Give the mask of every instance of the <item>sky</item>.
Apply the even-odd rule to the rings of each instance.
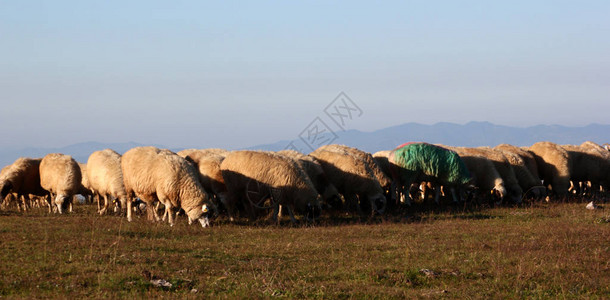
[[[330,127],[338,126],[324,113],[342,91],[358,108],[358,115],[346,121],[342,128],[369,131],[410,122],[421,123],[487,121],[497,124],[523,127],[541,124],[583,126],[592,123],[609,124],[610,98],[610,1],[385,1],[381,3],[358,1],[58,1],[0,1],[0,106],[1,148],[60,147],[87,141],[114,143],[130,141],[174,147],[219,147],[232,149],[296,138],[308,125],[319,119]]]

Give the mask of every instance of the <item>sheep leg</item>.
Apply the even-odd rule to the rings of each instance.
[[[441,191],[440,186],[436,186],[435,188],[434,195],[434,200],[435,204],[439,204],[440,193]]]
[[[274,211],[275,209],[274,215],[276,219],[278,225],[282,217],[283,206],[281,204],[277,204],[276,206],[275,204]]]
[[[161,218],[159,217],[158,210],[161,204],[160,200],[159,202],[158,200],[154,206],[153,205],[156,200],[153,199],[150,206],[152,211],[152,216],[154,220],[154,221],[159,222],[161,221]]]
[[[168,217],[168,221],[170,225],[170,226],[174,226],[174,213],[173,213],[171,204],[169,201],[165,202],[164,201],[165,207],[165,212],[164,219],[166,214]]]
[[[165,222],[167,220],[168,216],[169,209],[167,205],[164,202],[164,211],[163,215],[161,219],[162,222]],[[156,209],[157,211],[160,205],[160,203],[158,203],[156,207]]]
[[[411,206],[411,200],[410,189],[411,183],[407,183],[409,184],[406,184],[401,187],[402,191],[402,196],[401,200],[405,205],[410,206]]]
[[[420,192],[421,190],[420,199],[423,201],[425,201],[428,197],[429,190],[427,182],[421,182],[419,186]]]
[[[279,225],[281,217],[282,205],[280,204],[276,204],[273,211],[272,218],[273,222]]]
[[[101,201],[101,200],[98,194],[95,195],[95,196],[97,204],[98,212],[100,214],[102,214]]]
[[[234,215],[235,205],[237,197],[234,191],[228,190],[226,196],[224,199],[223,205],[224,205],[228,215],[231,222],[235,222]],[[222,200],[224,198],[221,198],[221,202]]]
[[[106,194],[103,195],[104,199],[104,203],[103,207],[99,212],[100,215],[104,215],[106,212],[109,206],[109,204],[108,195]],[[99,202],[101,202],[102,201],[98,201],[98,208],[99,206]]]
[[[375,199],[370,199],[369,202],[370,202],[371,212],[370,216],[373,217],[375,216],[375,214],[378,210],[377,205],[376,207]]]
[[[22,203],[23,211],[26,212],[28,207],[27,208],[27,203],[25,195],[21,195],[20,198]]]
[[[132,202],[131,198],[129,198],[126,200],[127,214],[127,218],[128,222],[131,222],[132,220]]]
[[[288,211],[292,224],[297,224],[297,220],[295,218],[293,211],[294,207],[293,209],[292,205],[287,205],[286,207]]]
[[[452,196],[453,201],[454,203],[458,203],[460,202],[456,194],[455,188],[454,187],[450,187],[450,192]]]
[[[51,198],[52,199],[50,194],[47,194],[46,196],[46,200],[49,210],[49,214],[52,213],[52,202]]]

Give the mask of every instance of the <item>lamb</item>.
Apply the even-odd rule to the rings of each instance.
[[[389,155],[389,159],[391,170],[394,180],[398,186],[409,188],[415,182],[428,181],[437,184],[435,200],[438,204],[440,189],[439,185],[449,186],[455,203],[458,201],[455,192],[455,187],[464,187],[470,182],[471,177],[466,166],[457,153],[446,148],[426,143],[406,143],[393,150]]]
[[[21,157],[17,159],[14,163],[3,168],[0,174],[0,200],[4,200],[9,194],[13,194],[17,200],[21,200],[21,206],[25,212],[25,210],[34,196],[43,197],[47,195],[47,193],[42,187],[40,183],[40,174],[39,167],[42,159],[34,159]],[[18,203],[18,209],[20,206],[18,201]]]
[[[532,145],[529,149],[534,155],[538,169],[539,175],[545,186],[551,185],[553,195],[561,197],[567,197],[570,184],[570,176],[572,165],[567,151],[557,144],[550,142],[539,142]]]
[[[472,184],[487,195],[488,195],[490,202],[498,204],[501,203],[507,193],[505,186],[504,181],[490,160],[484,156],[475,154],[471,154],[466,151],[462,151],[463,148],[455,147],[450,147],[449,149],[457,152],[469,171],[472,177]]]
[[[98,201],[98,211],[100,215],[105,214],[109,206],[110,200],[114,199],[118,199],[123,209],[127,206],[127,194],[124,185],[121,167],[121,156],[113,150],[109,149],[99,151],[95,151],[89,156],[87,164],[87,176],[90,187],[99,196]],[[100,197],[104,197],[104,206],[100,209]],[[129,213],[128,221],[131,221],[131,215]]]
[[[354,209],[362,213],[361,205],[368,209],[370,208],[371,214],[379,213],[383,213],[387,204],[383,189],[368,164],[364,161],[354,156],[345,153],[335,152],[318,149],[309,154],[316,159],[321,165],[331,182],[343,196],[348,210]]]
[[[196,169],[198,169],[200,182],[204,189],[209,192],[219,200],[225,206],[227,190],[220,168],[220,165],[224,159],[228,151],[221,149],[187,149],[177,153],[178,155],[187,159],[194,163]]]
[[[50,193],[50,197],[46,198],[51,210],[53,200],[57,208],[58,212],[62,214],[64,209],[69,207],[71,212],[72,204],[72,197],[78,193],[82,188],[82,176],[78,164],[71,156],[58,153],[52,153],[46,155],[42,160],[39,167],[40,171],[40,183],[41,187]]]
[[[273,218],[277,221],[280,210],[280,205],[287,208],[292,222],[296,222],[294,215],[295,211],[306,215],[307,219],[317,217],[321,209],[318,194],[313,184],[309,178],[295,161],[284,156],[266,152],[250,151],[245,150],[241,151],[234,151],[228,154],[221,165],[222,174],[228,189],[227,199],[229,215],[233,217],[235,206],[241,201],[249,212],[251,220],[255,218],[255,208],[273,208]],[[271,206],[263,207],[264,203],[267,198],[271,198]]]
[[[339,193],[334,185],[329,180],[319,162],[314,158],[312,156],[306,155],[294,150],[284,150],[276,152],[281,155],[283,155],[296,161],[301,166],[312,182],[325,203],[332,206],[333,204],[341,201]]]
[[[136,147],[126,152],[121,159],[121,166],[127,199],[127,208],[128,220],[130,220],[132,201],[135,194],[151,208],[156,200],[164,204],[169,214],[169,223],[173,227],[174,219],[173,208],[182,208],[188,217],[189,224],[198,219],[203,228],[210,225],[208,215],[211,210],[215,210],[215,206],[210,201],[209,196],[200,184],[197,172],[192,165],[185,159],[168,150],[163,150],[153,147]],[[153,209],[147,209],[149,220],[159,220],[159,217]]]

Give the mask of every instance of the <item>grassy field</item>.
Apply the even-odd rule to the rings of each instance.
[[[72,215],[48,215],[45,209],[24,213],[0,211],[0,297],[35,298],[45,297],[146,298],[150,297],[191,298],[213,297],[230,298],[304,297],[313,298],[610,298],[610,209],[587,211],[582,203],[567,204],[537,204],[519,208],[499,208],[460,212],[412,213],[407,217],[361,223],[354,220],[322,220],[317,226],[244,226],[222,222],[209,229],[187,225],[183,216],[175,227],[149,223],[142,218],[130,223],[116,216],[96,216],[93,206],[78,206]],[[166,279],[172,284],[171,288],[155,287],[150,279]]]

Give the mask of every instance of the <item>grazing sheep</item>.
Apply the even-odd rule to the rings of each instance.
[[[306,155],[294,150],[283,150],[276,153],[293,159],[301,166],[312,182],[325,203],[330,205],[341,201],[339,193],[334,185],[330,182],[321,165],[313,156]]]
[[[82,188],[82,177],[78,164],[71,156],[58,153],[52,153],[45,156],[40,163],[40,183],[43,188],[51,194],[47,201],[51,210],[52,200],[57,207],[59,214],[63,213],[63,210],[69,207],[71,212],[72,204],[72,197],[78,193]]]
[[[557,144],[549,142],[538,142],[529,147],[529,151],[534,154],[538,168],[539,175],[545,186],[551,185],[553,195],[564,197],[568,196],[568,192],[570,185],[570,176],[572,165],[567,151]]]
[[[388,178],[392,179],[391,168],[396,168],[396,166],[392,166],[389,160],[389,156],[392,150],[383,150],[377,152],[372,155],[374,160],[381,170]],[[407,203],[409,196],[400,192],[408,188],[404,187],[398,187],[395,181],[392,180],[390,193],[391,197],[390,202],[393,206],[397,206],[399,203]]]
[[[200,184],[197,172],[191,163],[185,159],[168,150],[163,150],[153,147],[136,147],[126,152],[121,159],[121,166],[127,197],[127,209],[128,219],[130,219],[132,200],[136,195],[147,204],[148,220],[160,220],[156,210],[152,209],[154,202],[157,200],[164,204],[168,213],[170,225],[174,226],[174,217],[173,208],[182,208],[188,217],[189,224],[198,219],[203,227],[209,226],[208,213],[210,209],[216,210],[208,195]]]
[[[204,189],[217,198],[219,202],[225,205],[227,189],[220,169],[220,165],[228,151],[221,149],[187,149],[177,153],[178,155],[187,159],[195,164],[196,169],[198,169],[200,182]]]
[[[393,150],[389,155],[389,160],[393,177],[397,185],[407,189],[415,182],[429,181],[439,185],[450,187],[454,202],[458,201],[455,192],[455,187],[463,187],[467,185],[471,179],[469,172],[464,163],[456,152],[442,147],[426,143],[406,143]],[[438,203],[440,188],[436,188],[435,202]]]
[[[27,210],[30,201],[34,196],[42,197],[47,195],[47,192],[41,187],[40,180],[40,174],[39,167],[42,159],[22,158],[24,157],[16,159],[14,163],[3,168],[0,174],[0,200],[4,200],[10,193],[18,200],[22,199],[21,205],[17,204],[19,209]]]
[[[127,205],[127,194],[124,186],[124,182],[121,167],[121,156],[113,150],[109,149],[94,152],[89,156],[87,164],[87,175],[90,187],[99,196],[104,198],[104,205],[101,209],[98,199],[98,211],[100,215],[106,214],[110,202],[113,198],[119,201],[123,210]],[[128,220],[131,221],[130,215]]]
[[[350,147],[343,145],[332,144],[330,145],[321,146],[319,150],[350,154],[351,155],[362,160],[366,163],[373,173],[375,177],[379,182],[381,186],[384,190],[389,192],[391,185],[391,178],[385,174],[381,168],[377,165],[376,161],[371,154],[355,148]]]
[[[354,156],[346,153],[335,152],[318,149],[309,154],[313,157],[320,163],[330,181],[343,196],[348,210],[354,209],[362,214],[362,206],[371,211],[371,214],[378,213],[383,213],[387,204],[382,187],[369,166],[365,161]]]
[[[163,150],[150,146],[133,148],[124,153],[121,159],[121,168],[123,176],[125,190],[127,194],[127,219],[131,221],[132,204],[136,197],[146,203],[148,220],[160,221],[157,211],[153,207],[154,203],[158,201],[152,175],[154,169],[152,163],[157,154]]]
[[[610,152],[607,148],[607,143],[604,147],[598,144],[591,141],[587,141],[583,143],[582,142],[581,147],[588,149],[593,153],[591,154],[599,157],[603,159],[601,165],[610,169],[609,163],[610,165]],[[610,178],[602,177],[600,183],[606,192],[610,187]],[[607,175],[610,176],[610,174]]]
[[[518,155],[512,152],[494,149],[494,151],[498,151],[504,155],[508,160],[511,165],[511,167],[520,186],[524,192],[524,196],[530,192],[531,192],[531,196],[535,199],[538,199],[542,196],[546,196],[545,188],[542,186],[542,182],[530,172],[524,160]]]
[[[469,148],[463,147],[459,147],[460,151],[472,155],[477,155],[484,156],[492,162],[495,168],[502,178],[506,189],[505,199],[506,199],[514,203],[521,203],[523,194],[523,190],[521,187],[510,162],[503,153],[494,150],[488,147]]]
[[[581,146],[569,145],[563,145],[562,148],[566,150],[572,163],[570,178],[576,188],[579,189],[579,183],[586,184],[588,181],[591,185],[591,190],[594,195],[598,195],[600,184],[607,190],[610,177],[610,161],[594,147],[589,147],[590,145]]]
[[[497,204],[501,203],[507,193],[504,182],[500,174],[499,174],[491,160],[484,156],[475,154],[472,154],[462,150],[464,148],[456,147],[450,147],[449,149],[457,152],[469,171],[472,177],[472,184],[485,194],[491,202]]]
[[[302,169],[295,161],[284,156],[267,152],[249,151],[231,151],[221,164],[221,171],[228,189],[227,199],[229,215],[233,217],[234,209],[237,204],[241,202],[249,212],[251,219],[255,218],[255,208],[273,208],[273,218],[277,220],[280,209],[280,205],[287,208],[292,222],[296,222],[294,215],[294,211],[305,214],[307,218],[316,217],[320,211],[319,196],[314,186]],[[265,207],[264,203],[267,199],[271,199],[271,205]]]
[[[208,215],[209,212],[216,211],[216,207],[211,201],[210,197],[201,185],[197,171],[186,159],[175,154],[169,151],[161,151],[151,163],[153,164],[153,180],[157,197],[164,205],[169,213],[169,221],[170,225],[174,226],[173,208],[179,209],[182,208],[188,217],[189,224],[196,220],[200,222],[203,228],[210,225]]]
[[[528,150],[508,144],[500,144],[493,148],[496,150],[500,150],[510,152],[515,154],[519,156],[524,161],[525,165],[529,171],[536,179],[540,178],[536,161],[534,154]]]

